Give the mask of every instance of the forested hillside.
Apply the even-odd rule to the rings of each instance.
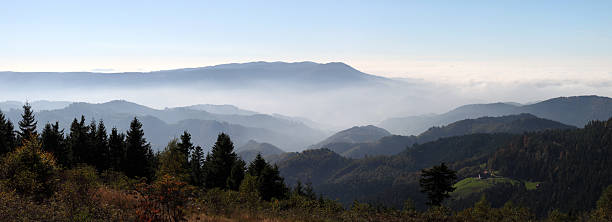
[[[38,129],[35,113],[26,103],[20,121],[15,125],[0,111],[0,214],[12,218],[25,221],[201,221],[233,220],[244,221],[279,220],[284,221],[425,221],[497,221],[501,220],[524,221],[539,219],[609,221],[612,217],[612,176],[607,169],[612,159],[612,121],[594,121],[580,129],[559,129],[519,134],[474,134],[444,138],[424,144],[416,144],[396,155],[348,159],[328,149],[307,150],[300,153],[284,153],[278,165],[267,162],[260,154],[248,163],[239,158],[229,134],[219,133],[210,152],[205,154],[201,146],[194,144],[190,133],[184,131],[179,138],[170,140],[162,152],[153,152],[138,118],[132,119],[125,134],[113,127],[109,133],[103,121],[87,124],[84,118],[74,119],[69,131],[65,131],[56,124],[45,124],[44,129]],[[449,199],[441,206],[426,204],[427,198],[423,193],[423,169],[434,169],[440,163],[447,163],[455,180]]]
[[[559,209],[564,212],[583,212],[593,208],[603,189],[612,183],[611,176],[608,168],[611,164],[612,119],[605,121],[594,121],[581,129],[549,130],[518,135],[504,134],[477,134],[447,138],[410,147],[400,154],[387,157],[373,157],[355,160],[340,158],[322,158],[326,156],[333,156],[329,152],[313,150],[279,163],[281,174],[286,177],[289,183],[299,180],[312,181],[315,190],[347,204],[354,199],[367,200],[391,206],[400,206],[405,199],[413,199],[418,207],[424,207],[424,197],[418,190],[418,176],[420,170],[442,162],[449,163],[450,167],[458,171],[460,179],[493,173],[495,178],[506,178],[509,183],[502,183],[479,192],[473,193],[463,196],[449,204],[459,209],[473,205],[485,192],[495,207],[500,207],[509,201],[528,207],[541,216],[554,209]],[[298,171],[302,172],[314,169],[327,173],[313,177],[312,175],[298,176],[292,172]],[[312,168],[302,162],[322,162],[331,167],[323,169],[318,165]],[[318,153],[322,156],[312,155]]]
[[[483,117],[475,119],[467,119],[455,122],[445,126],[431,128],[417,136],[402,136],[396,135],[383,137],[373,142],[344,142],[335,138],[351,132],[351,129],[343,131],[319,143],[318,146],[327,148],[343,156],[351,158],[362,158],[366,156],[389,155],[393,155],[401,152],[416,143],[425,143],[448,137],[465,135],[483,133],[500,133],[519,134],[525,132],[533,132],[554,129],[571,129],[576,127],[567,125],[551,120],[539,118],[530,114],[519,114],[497,117]],[[381,137],[381,135],[371,132],[369,136],[371,138]]]

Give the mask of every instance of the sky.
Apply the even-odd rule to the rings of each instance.
[[[109,1],[14,1],[0,0],[0,71],[86,71],[107,72],[144,71],[203,66],[237,62],[266,61],[285,61],[344,62],[364,72],[387,77],[413,78],[454,84],[507,83],[553,80],[558,81],[612,81],[612,1],[332,1]]]

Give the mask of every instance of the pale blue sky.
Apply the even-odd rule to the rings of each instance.
[[[79,71],[90,70],[145,71],[185,67],[194,67],[233,62],[264,61],[287,61],[344,62],[366,72],[384,76],[411,77],[438,80],[456,80],[466,78],[473,80],[514,80],[524,78],[555,79],[588,78],[612,78],[612,1],[285,1],[25,1],[12,1],[0,0],[0,70],[21,71]]]

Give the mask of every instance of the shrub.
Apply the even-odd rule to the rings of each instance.
[[[23,141],[23,145],[7,155],[3,160],[1,165],[0,174],[1,181],[0,185],[14,190],[19,194],[33,198],[39,201],[52,195],[56,182],[55,178],[59,169],[52,154],[42,151],[40,142],[34,137]]]

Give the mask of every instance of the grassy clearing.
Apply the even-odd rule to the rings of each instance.
[[[498,184],[509,183],[513,185],[520,183],[519,181],[507,178],[500,177],[498,178],[479,179],[477,178],[467,178],[457,182],[454,186],[456,189],[451,195],[456,198],[463,198],[469,196],[470,194],[477,193],[481,192],[488,188],[492,187]]]
[[[488,188],[492,187],[499,184],[510,183],[508,184],[516,185],[520,183],[520,181],[508,178],[500,177],[493,178],[484,179],[472,178],[467,178],[458,182],[453,186],[457,189],[451,194],[454,198],[463,198],[469,196],[470,194],[477,193],[481,192]],[[524,183],[526,190],[536,190],[538,182],[525,181]]]

